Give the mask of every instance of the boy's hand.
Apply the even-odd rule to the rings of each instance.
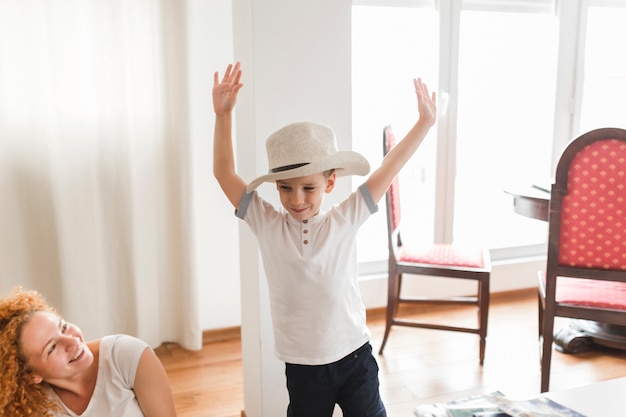
[[[238,61],[235,65],[229,64],[224,74],[222,81],[220,83],[218,71],[214,73],[213,96],[213,103],[215,114],[218,116],[231,112],[236,104],[238,92],[243,85],[240,81],[242,74],[240,63]]]
[[[413,79],[418,102],[418,109],[420,116],[420,120],[422,120],[430,126],[434,124],[437,115],[436,98],[436,93],[429,94],[428,88],[426,84],[422,82],[421,78]]]

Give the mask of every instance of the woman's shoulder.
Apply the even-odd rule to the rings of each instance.
[[[110,357],[133,352],[141,352],[150,346],[143,340],[131,335],[123,334],[115,334],[113,335],[109,335],[102,337],[99,342],[99,349],[102,354]]]
[[[122,334],[116,334],[103,337],[100,342],[100,363],[102,367],[102,371],[106,373],[111,372],[110,378],[120,378],[124,381],[124,386],[132,387],[134,383],[135,373],[141,357],[145,350],[150,348],[148,344],[143,340],[133,336]]]

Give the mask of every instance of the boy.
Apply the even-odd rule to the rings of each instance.
[[[368,217],[377,210],[377,203],[385,194],[393,179],[417,149],[436,119],[436,97],[420,79],[414,80],[420,117],[408,134],[384,159],[380,166],[361,187],[340,204],[325,212],[320,212],[324,194],[332,192],[337,177],[348,175],[367,175],[370,165],[360,154],[350,151],[337,152],[334,132],[328,127],[310,122],[294,123],[284,127],[270,136],[266,143],[270,172],[247,184],[236,172],[232,144],[232,114],[241,86],[242,67],[237,63],[228,66],[220,82],[217,71],[214,75],[213,101],[216,118],[214,138],[214,174],[226,196],[236,209],[236,215],[247,223],[257,238],[262,255],[268,283],[272,319],[274,328],[276,356],[286,363],[286,374],[289,396],[288,417],[331,417],[336,403],[342,408],[344,417],[386,417],[386,411],[379,394],[378,367],[369,342],[370,333],[366,325],[365,309],[361,301],[357,282],[356,237],[359,228]],[[262,182],[275,182],[283,210],[274,208],[254,191]]]

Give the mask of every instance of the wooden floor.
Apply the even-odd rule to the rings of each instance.
[[[535,290],[492,295],[485,363],[481,368],[478,362],[478,340],[476,335],[421,329],[394,327],[382,357],[377,355],[380,368],[381,393],[390,417],[412,417],[414,405],[442,401],[474,394],[499,390],[509,397],[521,399],[536,395],[539,390],[539,350],[537,340],[537,303]],[[187,351],[173,344],[162,346],[156,350],[170,378],[179,417],[239,417],[243,408],[243,384],[240,340],[236,337],[229,340],[207,343],[201,351]],[[572,355],[555,351],[553,356],[551,390],[557,390],[626,375],[626,351],[599,348],[594,351]],[[470,321],[475,319],[475,312],[459,308],[442,311],[436,310],[421,314],[432,319]],[[384,320],[379,312],[370,312],[368,318],[374,350],[378,351],[384,329]],[[557,321],[557,327],[566,325],[565,321]]]

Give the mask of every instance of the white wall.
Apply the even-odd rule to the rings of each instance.
[[[193,148],[192,190],[194,215],[196,227],[194,247],[199,248],[195,255],[193,267],[199,278],[201,321],[202,329],[216,329],[241,325],[241,319],[238,223],[231,205],[225,198],[212,174],[212,143],[214,120],[211,91],[213,83],[213,73],[219,70],[222,74],[227,64],[233,61],[232,10],[231,0],[188,0],[187,18],[188,22],[189,90],[191,119],[190,126]]]
[[[333,126],[337,135],[339,149],[351,149],[350,18],[351,0],[322,0],[317,2],[286,0],[236,0],[235,4],[234,21],[235,58],[242,62],[245,87],[241,90],[237,113],[237,146],[248,153],[238,152],[239,173],[248,181],[267,171],[264,141],[272,132],[289,123],[308,120]],[[244,360],[244,398],[246,413],[249,417],[284,415],[288,401],[284,375],[284,365],[275,358],[273,351],[273,338],[266,285],[255,241],[247,229],[241,231],[242,282],[242,341]],[[332,203],[350,192],[350,183],[346,180],[340,182],[327,202]],[[264,197],[277,204],[276,192],[270,185],[259,189]]]
[[[195,268],[199,271],[203,329],[209,330],[241,325],[239,245],[239,223],[213,177],[211,170],[213,116],[211,100],[212,76],[216,69],[222,73],[226,65],[236,59],[243,61],[245,86],[241,94],[241,102],[249,101],[247,109],[238,108],[236,115],[244,126],[246,138],[240,140],[255,141],[244,145],[251,160],[239,161],[244,177],[250,179],[266,170],[264,138],[278,127],[295,120],[314,119],[336,128],[341,148],[350,149],[351,134],[350,95],[350,23],[348,13],[349,1],[305,2],[306,7],[293,1],[255,0],[253,10],[250,1],[242,0],[235,4],[239,13],[237,19],[238,53],[234,52],[232,0],[189,0],[189,31],[192,128],[195,161],[194,172],[195,209],[200,213],[212,212],[210,219],[198,214],[199,224],[196,239],[201,249],[197,255]],[[494,264],[491,290],[495,292],[535,286],[536,272],[543,264],[541,260],[525,259],[515,263]],[[386,305],[386,278],[379,276],[362,281],[361,287],[364,303],[369,309]],[[347,181],[340,180],[341,187],[327,199],[328,205],[343,194],[348,187]],[[284,21],[291,21],[292,31],[274,29]],[[260,188],[267,198],[274,198],[269,186]],[[336,8],[342,12],[331,11]]]

